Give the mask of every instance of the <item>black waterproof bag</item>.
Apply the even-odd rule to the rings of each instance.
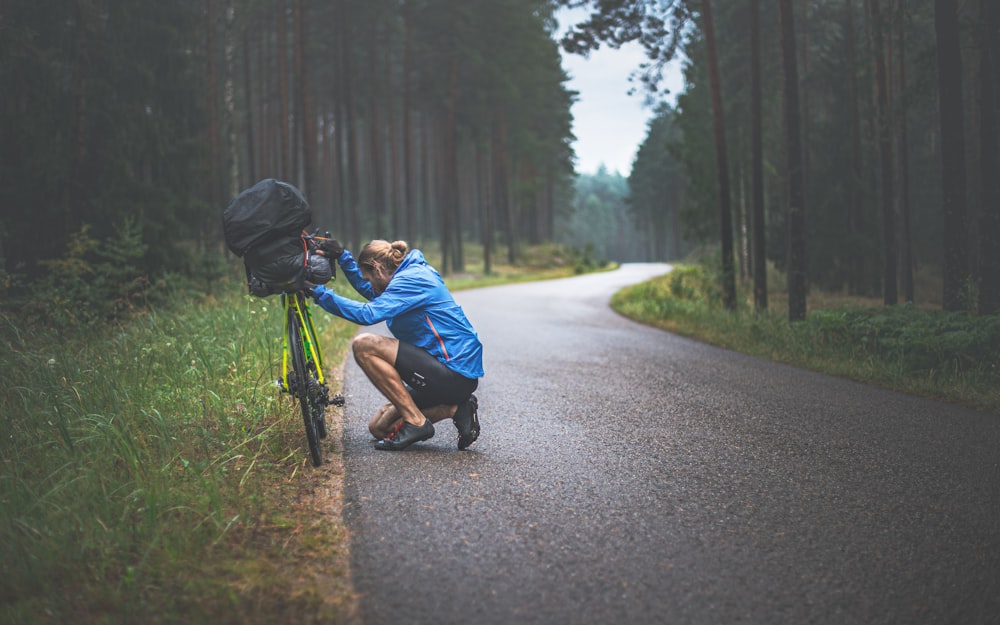
[[[273,179],[265,179],[243,191],[233,199],[225,210],[223,216],[224,235],[228,248],[236,255],[242,257],[254,247],[278,239],[288,239],[296,236],[311,223],[311,210],[302,192],[293,185]]]

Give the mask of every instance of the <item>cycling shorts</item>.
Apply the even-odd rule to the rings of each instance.
[[[465,401],[477,388],[479,380],[467,378],[451,370],[429,353],[411,344],[400,341],[394,367],[400,375],[418,408],[428,408],[439,405],[458,405]]]

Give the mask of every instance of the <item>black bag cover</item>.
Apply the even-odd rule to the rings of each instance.
[[[279,239],[253,247],[247,253],[244,258],[247,273],[248,287],[251,293],[259,297],[265,297],[278,292],[299,290],[305,287],[306,282],[316,285],[328,283],[334,276],[334,266],[327,257],[315,253],[315,243],[299,236]]]
[[[273,179],[265,179],[243,191],[230,202],[223,215],[223,227],[227,246],[236,255],[242,257],[253,247],[279,239],[287,241],[292,237],[296,237],[311,221],[311,210],[302,192],[292,185]]]

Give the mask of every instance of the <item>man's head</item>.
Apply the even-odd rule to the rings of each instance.
[[[381,294],[387,286],[393,274],[409,251],[408,244],[404,241],[395,241],[391,243],[384,240],[373,240],[364,247],[358,257],[358,264],[363,277],[371,284],[376,293]]]

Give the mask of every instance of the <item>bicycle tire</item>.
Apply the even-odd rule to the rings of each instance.
[[[324,440],[328,434],[326,425],[325,412],[326,407],[329,403],[329,391],[325,384],[320,382],[320,364],[321,358],[318,354],[319,345],[305,299],[300,297],[299,302],[305,321],[303,332],[310,349],[305,351],[306,367],[309,377],[309,388],[313,411],[313,416],[319,438]]]
[[[313,398],[314,393],[311,389],[319,384],[311,376],[307,367],[304,346],[302,340],[302,330],[297,312],[294,308],[289,308],[288,336],[294,386],[293,393],[296,397],[300,406],[310,454],[314,466],[321,466],[323,459],[322,449],[314,409],[323,409]]]
[[[311,354],[307,354],[306,358],[307,362],[308,379],[311,405],[313,410],[313,416],[319,438],[324,440],[327,436],[327,431],[325,417],[325,407],[330,403],[328,400],[328,391],[325,385],[319,383],[317,370],[319,365]]]

